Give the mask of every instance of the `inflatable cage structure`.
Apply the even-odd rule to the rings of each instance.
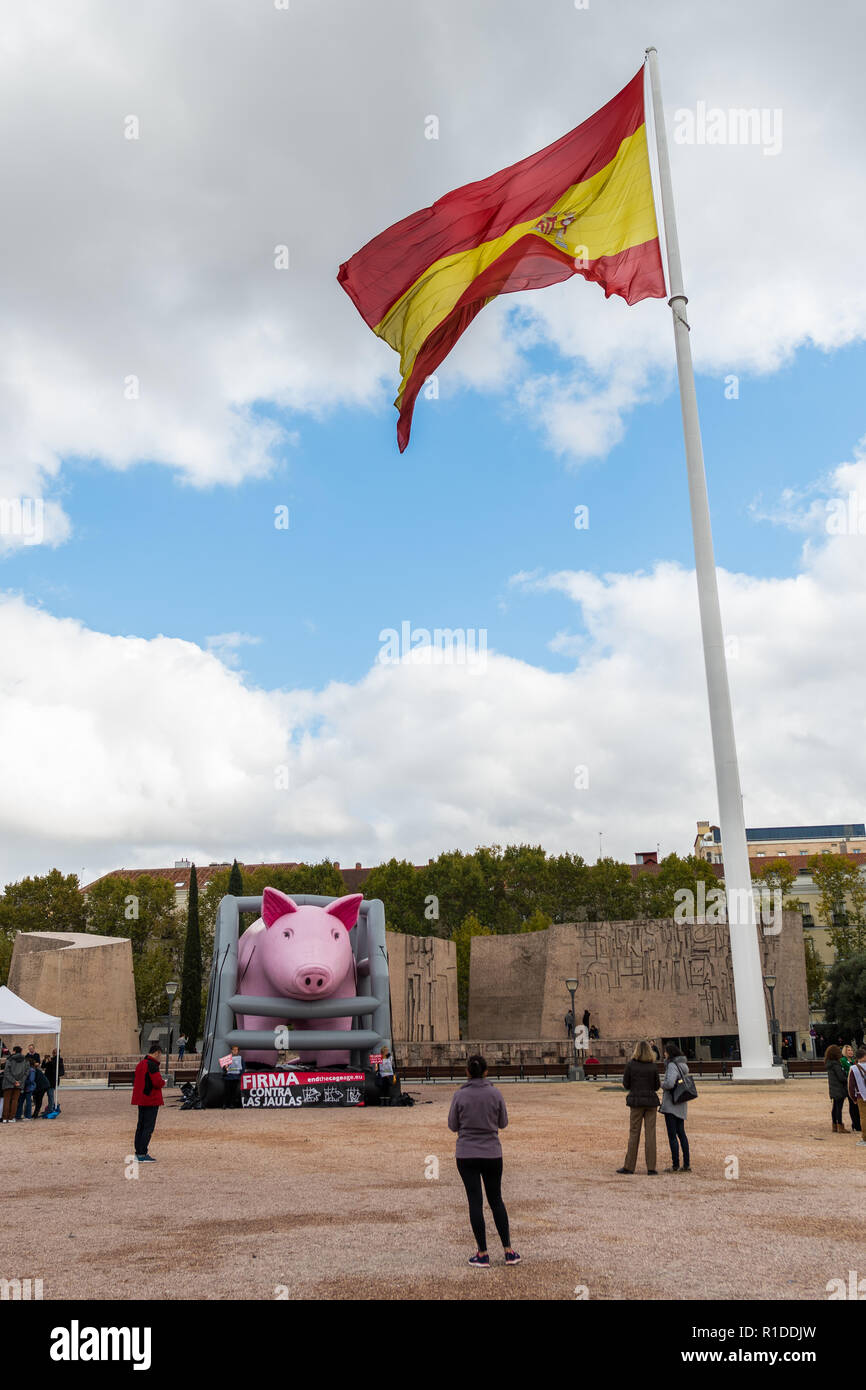
[[[390,993],[384,904],[378,899],[362,901],[356,926],[349,933],[356,968],[359,993],[357,997],[309,1001],[285,998],[242,995],[238,994],[238,952],[240,913],[262,914],[262,896],[226,896],[221,900],[217,916],[198,1090],[205,1108],[222,1104],[225,1078],[218,1061],[236,1044],[241,1048],[276,1049],[273,1030],[241,1030],[237,1025],[237,1014],[255,1015],[282,1020],[313,1020],[317,1018],[352,1017],[352,1029],[286,1029],[286,1046],[290,1057],[298,1051],[350,1049],[350,1068],[371,1075],[370,1054],[391,1043]],[[335,899],[331,897],[292,894],[298,906],[310,904],[325,908]]]

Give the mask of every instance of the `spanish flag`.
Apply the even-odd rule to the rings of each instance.
[[[618,293],[629,305],[649,297],[664,298],[666,294],[652,191],[644,108],[644,77],[642,68],[617,96],[570,133],[543,150],[483,180],[457,189],[378,235],[340,267],[338,279],[368,325],[400,354],[402,379],[395,405],[399,411],[397,436],[400,453],[407,447],[417,393],[484,305],[499,294],[547,286],[578,274],[601,285],[607,297]]]

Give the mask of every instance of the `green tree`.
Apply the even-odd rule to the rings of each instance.
[[[0,931],[0,985],[7,985],[12,954],[14,946],[14,934]]]
[[[56,867],[46,875],[29,877],[8,885],[0,900],[0,931],[7,933],[43,931],[82,932],[87,931],[87,912],[85,900],[76,874],[63,875]]]
[[[785,858],[768,860],[757,867],[752,866],[751,875],[753,886],[759,889],[761,894],[757,909],[765,923],[775,916],[777,902],[784,908],[790,908],[796,911],[800,910],[798,903],[790,897],[791,890],[798,875],[798,870]]]
[[[198,888],[196,867],[193,863],[190,872],[186,932],[185,936],[181,982],[180,1031],[189,1038],[192,1048],[196,1046],[201,1020],[202,970],[202,958],[199,919]]]
[[[540,908],[536,908],[522,923],[520,927],[520,933],[531,933],[539,931],[546,930],[551,924],[552,919],[545,914]]]
[[[828,937],[838,959],[845,959],[866,949],[866,886],[858,865],[841,854],[820,854],[810,858],[809,867],[815,884],[819,891],[818,910],[821,919],[828,928]]]
[[[199,925],[202,955],[202,966],[205,977],[209,979],[217,912],[220,901],[230,892],[229,886],[232,870],[220,869],[210,875],[206,884],[199,892]],[[240,930],[254,919],[250,916],[241,913]],[[245,883],[243,895],[248,895],[252,892]]]
[[[827,970],[816,949],[814,939],[807,933],[804,937],[804,946],[806,970],[807,995],[811,1011],[823,1009],[826,991]]]
[[[588,921],[620,921],[636,917],[637,895],[629,866],[608,857],[598,860],[589,870]]]
[[[673,853],[661,859],[657,872],[646,870],[639,873],[635,885],[635,901],[636,915],[642,919],[653,920],[672,917],[682,899],[677,900],[677,894],[685,890],[694,895],[695,913],[698,909],[698,882],[706,884],[706,897],[712,889],[721,887],[721,882],[708,862],[694,855],[681,857]]]
[[[232,864],[228,879],[227,892],[228,895],[239,897],[244,896],[243,875],[240,867],[236,858],[235,858]]]
[[[467,1026],[471,947],[473,937],[482,935],[487,936],[494,934],[474,914],[469,913],[453,934],[453,939],[456,945],[457,985],[458,995],[458,1012],[461,1024],[461,1031],[465,1033]]]
[[[180,932],[174,941],[164,938],[150,944],[133,960],[133,967],[139,1024],[143,1025],[166,1014],[168,1005],[165,986],[170,979],[178,975],[178,958],[180,954]]]
[[[476,855],[451,851],[442,853],[422,871],[421,878],[425,897],[432,895],[438,900],[439,918],[435,935],[451,937],[470,912],[491,929],[495,920],[495,904],[491,898],[490,889]]]
[[[825,1011],[828,1018],[836,1021],[844,1034],[852,1036],[861,1034],[866,1016],[866,951],[861,951],[837,960],[828,971],[828,985],[825,1002]]]
[[[579,854],[564,854],[548,859],[545,870],[546,886],[545,910],[550,913],[555,924],[586,920],[590,895],[590,870]]]
[[[247,870],[244,875],[245,896],[262,896],[265,887],[272,887],[290,896],[299,895],[320,895],[334,898],[344,896],[346,892],[345,883],[340,872],[331,861],[325,860],[313,865],[301,864],[289,869],[260,866],[251,871]]]
[[[797,870],[786,858],[767,860],[758,867],[754,867],[754,860],[751,870],[751,876],[753,883],[781,893],[783,902],[787,899],[798,874]]]
[[[384,904],[387,928],[391,931],[417,935],[434,935],[438,921],[438,910],[435,902],[426,902],[424,876],[410,861],[393,859],[372,869],[363,885],[364,896],[369,899],[380,899]]]
[[[134,957],[144,952],[149,943],[173,932],[175,924],[175,889],[169,880],[139,874],[135,878],[114,874],[96,882],[88,892],[86,901],[87,929],[90,933],[130,938]]]

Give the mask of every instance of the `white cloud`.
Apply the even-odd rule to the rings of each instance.
[[[515,575],[510,602],[531,602],[545,590],[566,594],[581,611],[576,666],[567,673],[553,673],[494,651],[467,668],[421,653],[405,664],[375,665],[358,683],[332,683],[320,692],[254,690],[211,651],[165,636],[150,640],[102,635],[8,597],[0,603],[0,644],[4,653],[0,716],[4,737],[4,774],[0,783],[0,874],[9,879],[57,865],[69,870],[169,864],[182,852],[200,861],[335,857],[372,863],[396,854],[422,861],[441,849],[526,840],[595,857],[599,829],[607,851],[626,858],[647,843],[688,850],[695,819],[714,815],[716,806],[694,574],[668,562],[646,573],[599,576],[578,572]],[[736,654],[729,663],[747,818],[752,825],[862,819],[866,756],[862,711],[866,674],[866,534],[824,534],[807,544],[799,574],[782,580],[719,573],[725,629]],[[866,460],[838,469],[834,486],[866,488]],[[575,767],[589,768],[589,789],[574,789]],[[568,651],[569,634],[550,635],[557,651]],[[245,634],[222,634],[233,652]]]
[[[240,664],[240,655],[238,649],[243,646],[258,645],[262,642],[260,637],[235,631],[221,634],[213,635],[206,638],[206,644],[207,650],[215,655],[226,665],[233,668],[238,668]]]

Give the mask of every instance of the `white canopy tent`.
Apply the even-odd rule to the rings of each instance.
[[[60,1084],[60,1052],[61,1018],[47,1014],[33,1007],[9,990],[5,985],[0,990],[0,1037],[25,1035],[31,1037],[41,1034],[56,1034],[58,1063],[55,1081],[55,1103]]]

